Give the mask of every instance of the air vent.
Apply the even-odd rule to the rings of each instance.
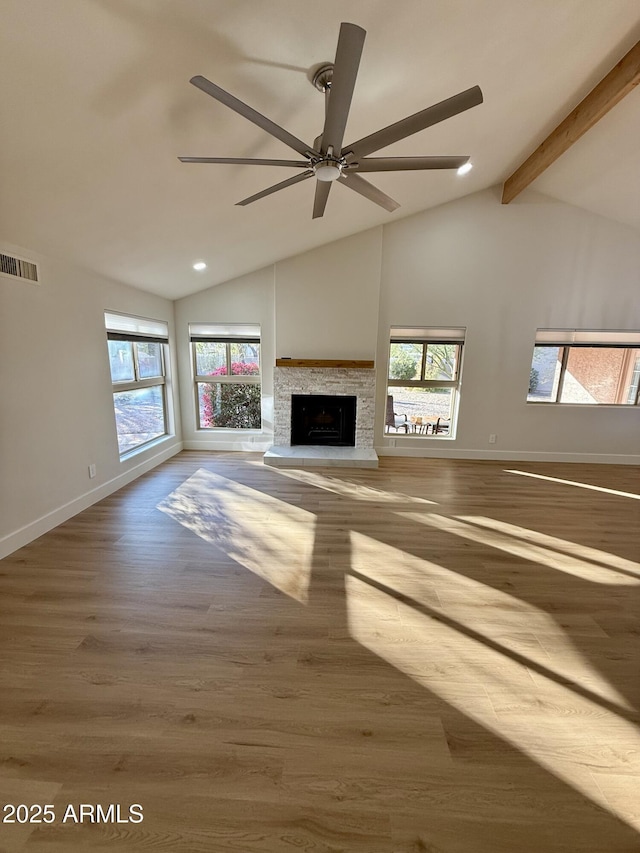
[[[8,277],[22,279],[26,280],[32,283],[39,283],[38,268],[36,264],[27,260],[2,253],[0,253],[0,274]]]

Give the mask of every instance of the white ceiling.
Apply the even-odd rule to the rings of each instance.
[[[319,245],[502,182],[640,38],[639,0],[352,0],[326,0],[319,6],[290,0],[3,0],[0,36],[0,240],[29,250],[56,255],[115,279],[174,299]],[[298,158],[281,143],[188,83],[191,76],[204,75],[309,143],[322,129],[324,102],[308,81],[309,68],[334,57],[340,22],[346,19],[367,29],[367,37],[345,139],[347,143],[474,85],[482,86],[485,103],[397,144],[383,152],[396,155],[471,154],[475,169],[463,179],[451,171],[371,175],[372,181],[402,205],[393,215],[340,185],[333,187],[324,219],[312,221],[313,181],[305,182],[243,208],[234,203],[289,176],[285,170],[267,167],[180,164],[177,155]],[[640,91],[632,93],[533,184],[535,189],[640,229],[640,169],[636,152],[640,135]],[[205,273],[195,273],[190,266],[199,258],[209,263]]]

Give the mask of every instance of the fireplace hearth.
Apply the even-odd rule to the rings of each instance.
[[[309,395],[293,394],[291,398],[291,445],[314,445],[340,447],[354,447],[356,432],[356,396],[325,395],[313,394]]]

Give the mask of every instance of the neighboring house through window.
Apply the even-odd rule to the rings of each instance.
[[[640,332],[554,329],[537,329],[530,375],[527,401],[534,403],[566,403],[586,405],[638,405],[640,385]]]
[[[192,323],[189,327],[192,352],[197,422],[198,429],[261,429],[260,326],[243,324]]]
[[[465,332],[464,328],[439,328],[427,327],[415,328],[391,327],[390,348],[388,371],[388,401],[394,414],[393,421],[387,420],[387,431],[391,428],[409,435],[420,436],[453,435],[455,431],[461,375],[462,354]]]
[[[168,433],[166,379],[166,370],[168,343],[168,327],[165,322],[107,312],[105,314],[116,426],[119,451],[122,456]]]

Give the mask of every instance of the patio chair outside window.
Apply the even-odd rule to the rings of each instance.
[[[393,397],[388,394],[387,399],[385,425],[387,429],[393,428],[397,431],[403,428],[406,434],[408,431],[408,423],[406,415],[397,415],[394,411]]]

